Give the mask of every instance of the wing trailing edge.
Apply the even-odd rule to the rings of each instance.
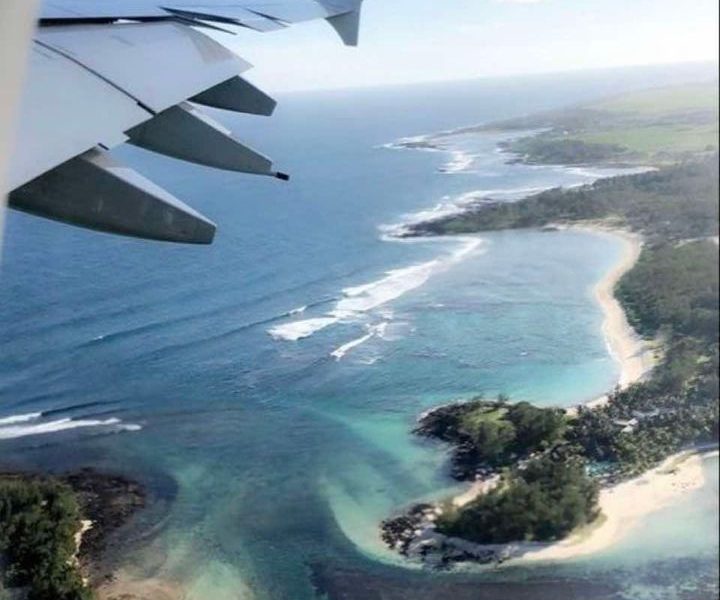
[[[148,150],[186,161],[226,170],[248,173],[275,176],[270,159],[235,140],[229,131],[205,115],[188,103],[182,103],[160,113],[150,120],[128,131],[129,143]]]
[[[287,181],[288,176],[275,170],[270,158],[236,140],[230,132],[201,112],[197,105],[256,115],[272,115],[276,101],[240,76],[252,66],[221,44],[203,34],[198,28],[240,27],[266,33],[311,19],[326,19],[348,46],[357,44],[361,0],[122,0],[45,0],[34,41],[29,76],[23,94],[16,147],[10,158],[9,205],[18,210],[92,229],[151,239],[190,243],[211,243],[216,226],[208,219],[138,173],[114,161],[107,151],[126,142],[163,155],[220,169],[271,176]]]
[[[214,223],[135,171],[117,162],[101,149],[93,149],[67,162],[12,192],[9,197],[9,206],[18,210],[67,223],[101,231],[155,240],[200,244],[212,243],[216,227]]]

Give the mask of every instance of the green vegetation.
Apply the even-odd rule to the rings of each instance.
[[[632,92],[584,106],[494,124],[484,128],[509,130],[544,129],[540,133],[504,143],[504,148],[519,155],[521,161],[540,164],[585,164],[589,163],[628,164],[668,164],[695,154],[718,150],[718,91],[717,82],[705,84],[694,84]]]
[[[660,114],[677,113],[692,110],[718,110],[719,100],[717,82],[705,84],[701,83],[688,84],[630,92],[593,103],[592,107],[598,110],[626,113]]]
[[[426,233],[451,233],[543,225],[560,221],[568,222],[599,218],[642,232],[646,240],[638,263],[620,281],[615,292],[635,330],[647,338],[662,337],[665,348],[664,358],[650,380],[613,393],[611,403],[601,409],[581,410],[564,432],[564,442],[579,447],[582,455],[591,461],[607,463],[603,472],[623,476],[642,472],[668,455],[688,445],[718,440],[718,243],[707,238],[718,235],[718,155],[712,156],[650,172],[601,180],[592,185],[570,190],[550,190],[514,203],[485,204],[463,214],[420,225],[417,230]],[[466,461],[465,471],[472,472]]]
[[[445,512],[438,522],[438,530],[447,535],[460,537],[479,543],[503,543],[511,541],[550,541],[563,538],[574,529],[592,521],[597,517],[598,485],[586,475],[585,463],[575,455],[558,460],[549,453],[514,467],[504,478],[500,485],[487,493],[479,496],[460,510]]]
[[[607,141],[566,138],[562,137],[557,138],[548,134],[540,134],[498,144],[500,147],[521,156],[515,162],[531,162],[535,164],[584,164],[611,161],[617,161],[622,157],[629,160],[631,156],[624,145],[618,144],[611,135]]]
[[[644,250],[637,264],[619,283],[616,293],[635,328],[644,335],[651,336],[661,333],[666,341],[665,357],[651,379],[614,392],[608,405],[597,410],[582,410],[569,429],[568,440],[580,446],[588,458],[609,463],[622,475],[640,473],[686,445],[718,441],[718,302],[718,250],[715,242],[695,241],[683,244],[663,244]]]
[[[415,225],[409,235],[428,235],[451,234],[517,228],[540,227],[553,223],[601,219],[612,219],[615,223],[643,233],[650,243],[670,242],[718,235],[718,154],[680,164],[645,173],[601,179],[591,185],[570,189],[551,189],[515,202],[484,202],[462,213]]]
[[[76,548],[75,535],[80,526],[80,515],[78,505],[72,490],[59,482],[7,476],[0,480],[0,554],[4,568],[4,581],[8,586],[27,588],[27,600],[90,600],[93,594],[84,584],[74,558]]]
[[[415,433],[433,437],[455,444],[456,450],[453,460],[456,478],[473,478],[478,468],[492,468],[511,464],[518,459],[552,447],[562,436],[565,426],[564,411],[552,408],[538,408],[526,402],[511,404],[501,395],[496,401],[488,401],[478,398],[468,402],[452,404],[438,408],[424,417]]]
[[[512,127],[550,127],[550,131],[513,142],[510,148],[523,152],[530,161],[571,163],[604,161],[611,157],[670,158],[676,162],[651,172],[605,179],[580,188],[549,190],[509,204],[484,200],[463,213],[416,225],[408,235],[436,235],[546,226],[551,224],[595,220],[641,232],[645,241],[638,263],[621,279],[615,291],[633,327],[644,337],[661,339],[665,355],[648,380],[611,392],[609,403],[598,408],[580,408],[576,415],[564,415],[528,405],[478,401],[436,409],[422,422],[418,432],[455,443],[453,474],[461,480],[502,472],[501,484],[460,509],[450,510],[437,522],[440,532],[482,543],[558,539],[597,516],[597,484],[642,473],[673,453],[691,446],[718,441],[719,296],[718,291],[718,154],[705,152],[710,139],[717,145],[717,89],[693,88],[638,93],[562,114],[562,128],[557,115],[543,115],[505,124]],[[692,159],[676,161],[687,149],[693,153]],[[711,124],[708,105],[714,105]]]
[[[718,254],[716,242],[701,240],[687,242],[659,242],[643,250],[640,260],[620,281],[616,293],[635,328],[645,336],[663,335],[666,353],[650,380],[613,392],[609,404],[593,409],[581,408],[573,418],[558,410],[537,408],[526,403],[510,404],[505,397],[493,402],[478,400],[442,407],[424,417],[418,432],[455,443],[454,475],[461,480],[514,464],[498,488],[481,496],[463,508],[448,512],[438,524],[440,532],[482,543],[497,543],[520,540],[553,540],[596,518],[597,479],[633,476],[647,470],[671,454],[691,445],[718,441],[718,329],[719,325]],[[584,464],[602,465],[592,480],[586,473]]]
[[[714,243],[697,241],[679,245],[663,244],[650,248],[643,253],[631,272],[625,275],[616,289],[616,295],[624,306],[630,322],[637,331],[648,338],[656,335],[661,328],[672,328],[672,334],[689,336],[711,343],[717,342],[718,330],[718,290],[717,247]]]
[[[599,145],[614,150],[614,154],[609,153],[604,159],[615,160],[619,157],[627,158],[629,162],[639,162],[666,163],[675,156],[685,156],[693,152],[716,151],[718,142],[718,124],[699,124],[692,126],[679,124],[651,125],[619,128],[609,132],[588,132],[581,135],[579,141],[588,146]],[[591,162],[582,159],[582,163]]]

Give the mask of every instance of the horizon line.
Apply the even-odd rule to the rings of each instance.
[[[502,80],[525,78],[544,77],[608,71],[658,68],[667,67],[676,67],[696,65],[716,66],[720,64],[719,59],[710,58],[688,61],[635,64],[581,68],[562,69],[550,71],[514,73],[495,75],[481,75],[449,79],[433,79],[393,83],[374,83],[322,88],[293,88],[274,90],[273,93],[282,94],[306,94],[328,92],[336,92],[366,90],[385,88],[394,88],[443,84],[441,83],[452,84],[467,82]],[[716,73],[706,81],[718,81],[720,76]]]

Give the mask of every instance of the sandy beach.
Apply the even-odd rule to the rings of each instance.
[[[643,516],[677,502],[687,492],[701,488],[705,482],[703,467],[703,460],[712,456],[717,456],[717,449],[704,452],[682,452],[667,458],[662,464],[638,477],[601,490],[599,500],[599,504],[602,514],[595,523],[564,540],[536,550],[531,550],[523,554],[520,561],[547,561],[568,559],[595,553],[608,548],[631,532]]]
[[[696,452],[683,452],[670,457],[657,467],[636,478],[601,490],[599,500],[601,515],[594,523],[561,542],[550,544],[524,544],[512,545],[511,554],[519,560],[527,561],[567,559],[594,553],[607,548],[623,537],[643,516],[662,508],[678,500],[684,492],[701,488],[705,480],[702,465],[703,455]],[[584,223],[577,225],[553,225],[558,228],[573,228],[601,235],[610,235],[621,239],[624,246],[621,260],[595,285],[594,294],[604,314],[602,329],[610,354],[620,365],[619,387],[623,388],[646,377],[657,363],[661,344],[643,340],[631,327],[621,306],[614,295],[615,287],[624,274],[632,268],[639,258],[643,245],[642,237],[626,230],[613,228],[603,223]],[[460,507],[495,486],[497,477],[491,480],[475,482],[470,488],[453,499],[453,505]],[[609,401],[608,395],[604,395],[585,404],[585,406],[599,406]],[[566,409],[570,415],[577,411],[577,406]]]
[[[620,239],[624,245],[621,259],[595,286],[594,295],[604,314],[602,330],[610,354],[620,367],[618,384],[622,389],[645,378],[658,362],[658,356],[661,351],[659,342],[652,342],[642,339],[628,323],[624,310],[614,295],[614,289],[620,280],[636,263],[641,253],[643,241],[641,236],[624,229],[614,228],[601,223],[584,223],[570,227],[600,235],[608,235]],[[608,396],[604,395],[584,404],[591,407],[605,404],[608,400]]]
[[[587,227],[583,229],[616,236],[623,241],[624,249],[622,260],[595,286],[595,296],[603,311],[605,319],[602,328],[611,355],[620,364],[621,370],[618,384],[623,388],[644,378],[656,364],[656,352],[652,345],[641,338],[628,323],[625,313],[614,294],[614,289],[624,274],[634,266],[640,255],[643,243],[641,236],[622,230],[609,230],[596,227]]]
[[[594,295],[604,314],[602,329],[610,355],[620,364],[620,373],[618,385],[623,388],[646,377],[658,361],[659,346],[641,338],[630,325],[620,304],[614,295],[615,287],[624,274],[634,266],[640,256],[643,242],[641,236],[624,229],[614,228],[603,223],[588,222],[580,224],[551,224],[554,229],[575,229],[601,235],[608,235],[620,239],[624,245],[621,260],[595,285]],[[476,481],[467,490],[453,498],[452,502],[457,507],[462,507],[480,494],[484,493],[496,485],[496,477],[489,481]],[[608,395],[603,395],[582,405],[590,407],[599,406],[608,402]],[[567,415],[576,414],[578,406],[566,408]],[[424,412],[420,419],[432,410]]]

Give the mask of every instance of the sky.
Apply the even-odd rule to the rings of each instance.
[[[718,59],[718,1],[712,0],[364,0],[359,48],[344,48],[333,30],[323,21],[299,24],[282,31],[262,34],[243,29],[237,36],[219,35],[218,39],[256,66],[247,77],[268,92],[280,91],[343,88],[555,72],[632,65],[659,64]]]

